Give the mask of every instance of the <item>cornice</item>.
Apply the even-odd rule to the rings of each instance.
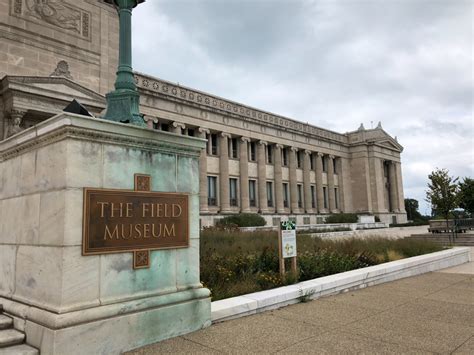
[[[0,161],[4,161],[33,150],[67,139],[75,139],[83,141],[89,141],[133,148],[147,151],[168,153],[188,156],[199,157],[201,148],[205,143],[200,139],[189,137],[180,137],[181,141],[186,139],[200,142],[189,144],[172,142],[174,135],[170,134],[168,141],[162,137],[165,133],[149,130],[144,130],[151,132],[154,138],[145,137],[137,132],[132,132],[135,134],[124,134],[124,128],[136,129],[135,127],[129,126],[114,130],[112,125],[108,131],[102,127],[95,128],[88,122],[83,125],[75,125],[68,121],[58,122],[64,114],[54,117],[36,126],[30,128],[1,142],[0,143]],[[90,121],[96,120],[98,126],[105,124],[117,125],[116,123],[94,119],[86,119]],[[65,119],[70,118],[82,120],[86,120],[85,118],[77,115],[70,115]]]
[[[163,96],[174,101],[184,102],[188,104],[222,112],[228,115],[237,116],[242,119],[248,121],[256,121],[261,124],[273,126],[306,135],[310,135],[325,140],[334,141],[340,144],[347,144],[348,142],[346,135],[324,129],[297,121],[289,118],[264,111],[213,95],[146,75],[135,72],[135,82],[140,91],[147,92],[154,96]]]

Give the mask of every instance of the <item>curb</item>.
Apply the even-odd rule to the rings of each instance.
[[[211,320],[215,323],[282,307],[300,302],[302,295],[313,299],[336,294],[353,289],[358,289],[438,270],[462,264],[470,261],[470,247],[456,247],[451,249],[404,259],[341,273],[302,282],[296,284],[217,301],[211,303]]]

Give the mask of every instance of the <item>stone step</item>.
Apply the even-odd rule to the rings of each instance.
[[[16,345],[4,348],[0,348],[0,355],[39,355],[39,351],[37,349],[25,344],[20,344],[22,345]]]
[[[12,328],[13,324],[13,322],[12,318],[9,317],[4,315],[0,314],[0,330],[2,330]]]
[[[8,346],[20,344],[24,341],[25,337],[26,336],[22,333],[14,329],[6,329],[0,331],[0,349]]]

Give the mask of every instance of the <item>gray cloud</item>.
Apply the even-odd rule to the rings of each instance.
[[[427,205],[422,202],[428,173],[437,167],[447,168],[455,176],[474,176],[473,133],[473,3],[469,0],[338,0],[153,0],[139,6],[134,12],[134,65],[137,70],[306,122],[341,132],[355,130],[362,121],[367,128],[381,120],[386,131],[398,137],[405,150],[402,156],[405,196],[419,199],[424,211]]]

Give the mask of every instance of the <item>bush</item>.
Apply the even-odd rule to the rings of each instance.
[[[334,214],[327,217],[325,221],[326,224],[347,223],[357,223],[358,219],[357,215],[356,214],[342,213],[340,214]]]
[[[216,226],[236,225],[240,227],[246,227],[263,226],[267,225],[265,219],[261,216],[257,214],[244,213],[242,214],[230,215],[225,217],[221,219],[216,222]]]

